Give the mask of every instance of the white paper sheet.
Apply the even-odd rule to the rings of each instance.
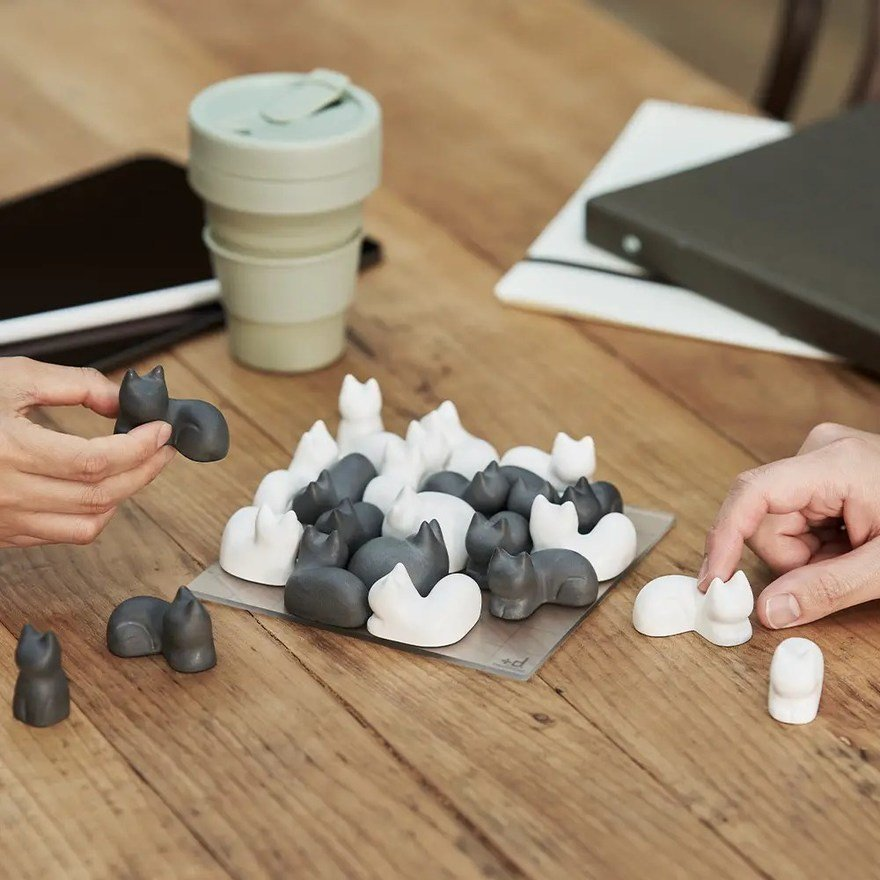
[[[694,337],[734,345],[821,359],[832,358],[826,352],[780,333],[776,329],[683,288],[648,281],[642,269],[585,241],[584,207],[587,200],[599,194],[691,168],[772,142],[790,134],[790,125],[781,122],[653,100],[642,103],[605,157],[528,249],[527,260],[516,264],[498,283],[494,293],[506,304]],[[573,266],[545,263],[537,260],[559,261]]]

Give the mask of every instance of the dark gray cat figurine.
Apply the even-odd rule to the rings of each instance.
[[[360,578],[343,567],[348,559],[348,548],[337,530],[325,534],[315,526],[307,525],[304,529],[294,570],[285,587],[284,600],[286,610],[297,617],[317,623],[345,628],[356,628],[364,626],[370,614],[368,599],[368,588]]]
[[[500,547],[510,553],[515,554],[532,549],[528,520],[515,512],[509,511],[500,511],[489,519],[479,513],[474,514],[466,536],[466,546],[468,557],[466,573],[476,581],[483,589],[488,589],[487,572],[489,563],[496,549]]]
[[[612,483],[605,481],[598,481],[590,485],[592,490],[601,504],[603,515],[612,512],[623,512],[624,506],[620,491]]]
[[[211,462],[223,459],[228,453],[230,441],[228,425],[222,413],[212,404],[198,400],[173,399],[169,397],[163,366],[158,366],[142,377],[132,368],[126,372],[120,390],[120,410],[114,433],[127,433],[140,425],[155,421],[165,421],[172,425],[172,433],[168,443],[189,459],[198,462]]]
[[[571,501],[574,505],[578,515],[578,524],[580,533],[585,534],[591,531],[607,511],[603,510],[602,503],[587,479],[582,477],[572,486],[567,486],[562,495],[561,503]]]
[[[169,665],[178,672],[193,673],[204,671],[215,666],[217,661],[214,643],[211,618],[204,606],[188,588],[181,587],[166,612],[163,622],[162,652]]]
[[[366,542],[381,535],[383,520],[382,511],[374,505],[363,501],[353,502],[347,499],[336,507],[322,514],[315,523],[316,528],[327,534],[337,530],[349,549],[349,553],[354,553]]]
[[[314,524],[325,513],[338,506],[345,500],[353,502],[361,501],[367,485],[378,473],[368,458],[358,453],[353,453],[345,456],[320,473],[317,479],[310,483],[297,493],[292,502],[292,508],[302,524]]]
[[[13,699],[13,714],[16,719],[30,726],[39,727],[52,726],[68,717],[70,711],[69,684],[61,665],[61,649],[57,638],[52,631],[41,633],[27,623],[21,633],[15,654],[15,660],[20,671],[16,682]]]
[[[510,482],[496,462],[492,462],[482,471],[478,471],[470,481],[462,475],[451,471],[441,471],[426,478],[421,487],[421,491],[433,491],[458,497],[465,501],[478,512],[490,516],[504,509],[510,489]]]
[[[449,556],[437,520],[421,524],[417,533],[402,540],[384,536],[372,540],[363,545],[352,557],[348,565],[349,570],[369,587],[373,586],[378,580],[391,572],[398,563],[403,563],[412,581],[420,595],[427,596],[438,581],[449,573]]]
[[[594,603],[598,595],[598,579],[592,565],[580,554],[566,549],[548,549],[512,556],[500,547],[494,554],[488,567],[489,609],[494,616],[510,620],[522,620],[529,616],[543,604],[547,603],[578,607],[585,607]]]
[[[114,655],[125,658],[141,657],[162,653],[165,614],[171,606],[169,602],[158,597],[148,596],[137,596],[125,600],[116,607],[109,618],[107,626],[107,640],[108,648]]]
[[[531,515],[531,509],[536,496],[542,495],[554,503],[559,503],[559,495],[549,482],[542,480],[537,481],[517,478],[510,489],[506,504],[507,509],[529,519]]]

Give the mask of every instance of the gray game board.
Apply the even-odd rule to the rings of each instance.
[[[519,680],[528,680],[574,629],[612,589],[621,578],[600,584],[598,602],[587,608],[570,608],[546,604],[524,621],[509,621],[496,618],[489,613],[487,594],[483,595],[483,612],[480,620],[467,636],[456,644],[441,648],[419,648],[375,638],[364,628],[354,630],[323,626],[300,620],[284,611],[283,588],[253,584],[228,575],[216,562],[188,585],[196,595],[203,599],[287,619],[299,625],[316,626],[350,637],[387,645],[401,650],[434,656],[458,664]],[[636,526],[638,538],[636,565],[673,526],[674,517],[668,513],[627,507],[626,512]]]

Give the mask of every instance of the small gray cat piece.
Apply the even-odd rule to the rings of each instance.
[[[562,494],[561,503],[572,501],[578,516],[578,529],[581,534],[588,534],[605,514],[602,503],[587,478],[582,477],[572,486],[568,486]]]
[[[133,368],[126,372],[121,385],[119,398],[120,404],[119,416],[114,429],[115,434],[127,433],[140,425],[162,420],[172,425],[172,433],[168,443],[190,460],[198,462],[210,462],[222,460],[228,454],[230,442],[228,425],[222,413],[213,405],[204,401],[169,398],[164,370],[161,364],[142,377]]]
[[[70,711],[69,684],[61,665],[61,649],[57,638],[52,631],[41,633],[27,623],[23,628],[16,648],[15,659],[19,672],[13,695],[13,715],[18,720],[32,727],[49,727],[67,718]]]
[[[624,506],[621,494],[615,485],[606,481],[598,481],[591,484],[591,489],[599,501],[602,509],[603,515],[613,512],[623,513]]]
[[[594,603],[598,596],[598,579],[592,565],[581,554],[565,549],[547,549],[513,556],[500,547],[493,555],[488,568],[488,586],[490,593],[489,610],[495,617],[511,620],[526,619],[542,605],[546,603],[577,607],[586,607]]]
[[[310,483],[297,493],[293,500],[292,507],[301,524],[315,524],[321,515],[340,505],[346,499],[353,503],[362,500],[367,484],[378,475],[376,469],[367,457],[359,453],[353,453],[343,457],[319,474],[318,478]]]
[[[528,520],[513,511],[500,511],[489,519],[478,512],[473,517],[466,536],[466,546],[468,561],[465,573],[475,580],[483,590],[488,588],[487,575],[489,563],[496,549],[500,547],[514,555],[532,550],[532,544]]]
[[[284,597],[285,609],[291,614],[304,620],[345,628],[358,628],[364,626],[370,615],[367,585],[354,574],[343,567],[348,559],[348,548],[337,530],[324,534],[316,526],[307,525],[304,530],[294,570],[285,587]]]
[[[478,512],[490,517],[506,507],[511,486],[511,481],[497,462],[492,461],[484,470],[477,472],[470,481],[459,473],[448,471],[439,472],[428,477],[423,483],[420,491],[435,491],[461,498]]]
[[[538,478],[538,482],[531,480],[525,480],[517,477],[510,490],[506,504],[508,510],[515,512],[527,519],[530,518],[532,506],[536,497],[542,495],[555,504],[559,502],[559,496],[557,492],[549,482]]]
[[[364,543],[381,535],[384,516],[381,510],[374,505],[363,501],[353,502],[347,499],[336,507],[322,514],[314,524],[318,530],[327,534],[338,532],[352,554],[356,552]]]
[[[177,671],[191,673],[204,671],[216,665],[216,652],[210,615],[195,595],[187,587],[180,587],[172,603],[153,596],[136,596],[125,600],[116,607],[108,620],[106,637],[108,648],[114,655],[124,658],[142,657],[162,653],[170,666]]]
[[[437,520],[422,523],[417,533],[404,539],[382,536],[367,542],[354,554],[348,564],[348,569],[369,587],[390,573],[398,563],[403,563],[410,578],[421,596],[426,597],[438,581],[449,573],[449,555]]]

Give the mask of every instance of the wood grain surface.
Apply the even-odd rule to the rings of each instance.
[[[878,384],[849,369],[501,308],[491,288],[607,148],[639,102],[650,96],[744,111],[742,103],[586,3],[569,0],[372,0],[321,0],[185,3],[174,0],[12,0],[0,6],[0,198],[132,153],[155,152],[185,159],[187,103],[200,88],[225,76],[265,69],[340,68],[376,94],[384,109],[386,144],[383,188],[368,202],[367,228],[386,245],[387,262],[362,278],[346,358],[326,370],[296,378],[260,375],[230,361],[222,333],[187,342],[162,356],[174,395],[202,397],[221,405],[230,422],[234,448],[226,461],[207,467],[180,460],[120,512],[94,547],[3,552],[0,572],[0,695],[12,697],[14,640],[26,620],[59,633],[74,704],[69,723],[35,732],[0,713],[0,875],[25,878],[548,878],[878,876],[880,801],[880,624],[873,604],[803,628],[826,652],[826,682],[820,717],[807,729],[772,723],[765,709],[769,658],[782,636],[762,629],[741,649],[718,650],[692,634],[658,642],[635,635],[629,622],[634,591],[651,576],[698,567],[706,528],[734,475],[756,463],[793,452],[810,426],[827,419],[880,429]],[[675,511],[678,526],[529,683],[516,683],[233,609],[212,607],[219,666],[200,676],[176,675],[158,658],[122,662],[107,653],[103,631],[112,606],[133,593],[171,594],[216,558],[222,525],[268,470],[284,465],[299,434],[320,416],[334,424],[338,385],[346,372],[379,378],[393,431],[449,396],[457,402],[465,424],[499,445],[548,444],[557,430],[596,437],[602,475],[617,482],[630,502]],[[110,426],[84,411],[56,410],[42,416],[59,429],[97,436]],[[747,560],[756,588],[767,573]]]

